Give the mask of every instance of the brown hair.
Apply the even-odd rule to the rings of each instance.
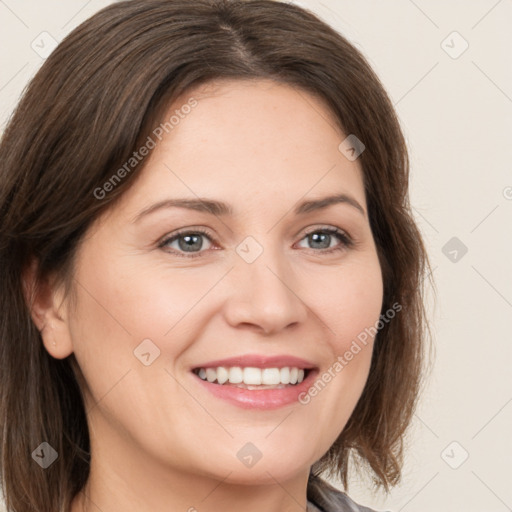
[[[87,423],[81,392],[81,375],[74,356],[57,361],[45,351],[40,335],[31,318],[30,298],[23,287],[23,273],[32,262],[37,261],[37,283],[54,276],[72,288],[73,256],[89,225],[129,188],[144,166],[144,160],[100,200],[94,194],[141,146],[161,119],[172,100],[191,88],[215,79],[271,79],[319,96],[331,110],[344,133],[357,135],[367,149],[360,155],[370,222],[383,272],[384,286],[383,313],[398,302],[404,310],[381,329],[376,337],[368,381],[348,423],[332,447],[311,469],[316,476],[325,471],[341,477],[346,488],[350,453],[370,466],[376,485],[387,489],[401,478],[404,433],[411,420],[422,381],[426,331],[423,280],[428,260],[422,240],[411,214],[408,196],[408,155],[397,117],[381,84],[363,56],[347,40],[308,11],[293,5],[266,0],[136,0],[113,3],[83,23],[62,41],[29,84],[3,135],[0,147],[0,310],[3,317],[0,329],[0,404],[2,484],[9,510],[50,512],[67,511],[74,496],[82,489],[88,478],[90,451]],[[31,453],[45,440],[60,454],[57,460],[45,471],[32,460]]]

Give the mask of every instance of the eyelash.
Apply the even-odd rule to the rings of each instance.
[[[330,254],[339,251],[345,250],[353,247],[354,242],[347,233],[336,228],[317,228],[304,234],[301,240],[312,234],[319,233],[337,236],[342,243],[334,247],[321,250],[309,249],[315,252],[319,252],[323,254]],[[165,238],[159,243],[158,247],[164,249],[166,245],[186,235],[202,235],[210,239],[211,243],[214,241],[213,236],[207,231],[199,228],[192,230],[183,230],[176,233],[171,236]],[[194,253],[188,253],[177,251],[173,249],[171,252],[185,258],[192,258],[201,257],[205,251],[201,251]]]

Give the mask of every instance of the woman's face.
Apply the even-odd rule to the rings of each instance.
[[[57,346],[67,346],[74,352],[87,383],[86,397],[93,453],[123,469],[137,457],[143,469],[154,465],[184,474],[194,474],[243,483],[279,482],[305,471],[328,450],[346,424],[367,381],[373,345],[371,336],[356,352],[353,341],[380,318],[383,291],[381,271],[368,218],[361,168],[358,159],[349,158],[338,148],[347,135],[340,132],[325,105],[306,92],[269,81],[226,81],[202,87],[176,102],[165,117],[178,116],[159,135],[144,170],[119,203],[91,227],[78,250],[74,278],[76,303],[63,309],[68,334],[57,339]],[[315,393],[305,394],[315,381],[328,374]],[[281,385],[252,388],[259,379]],[[300,378],[306,368],[302,384],[285,384],[289,379]],[[332,196],[343,196],[341,202],[321,202]],[[170,205],[187,199],[190,207]]]

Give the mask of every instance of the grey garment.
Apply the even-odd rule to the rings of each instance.
[[[325,481],[318,477],[310,475],[307,491],[308,507],[307,512],[378,512],[373,509],[362,506],[356,503],[345,493],[335,488]]]
[[[307,511],[305,512],[322,512],[321,510],[308,500],[307,503]]]

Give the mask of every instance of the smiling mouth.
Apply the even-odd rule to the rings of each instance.
[[[294,367],[278,367],[268,368],[246,367],[221,367],[197,368],[193,370],[194,374],[204,381],[221,386],[228,386],[251,390],[276,389],[281,389],[298,385],[307,377],[310,371],[309,369]]]

